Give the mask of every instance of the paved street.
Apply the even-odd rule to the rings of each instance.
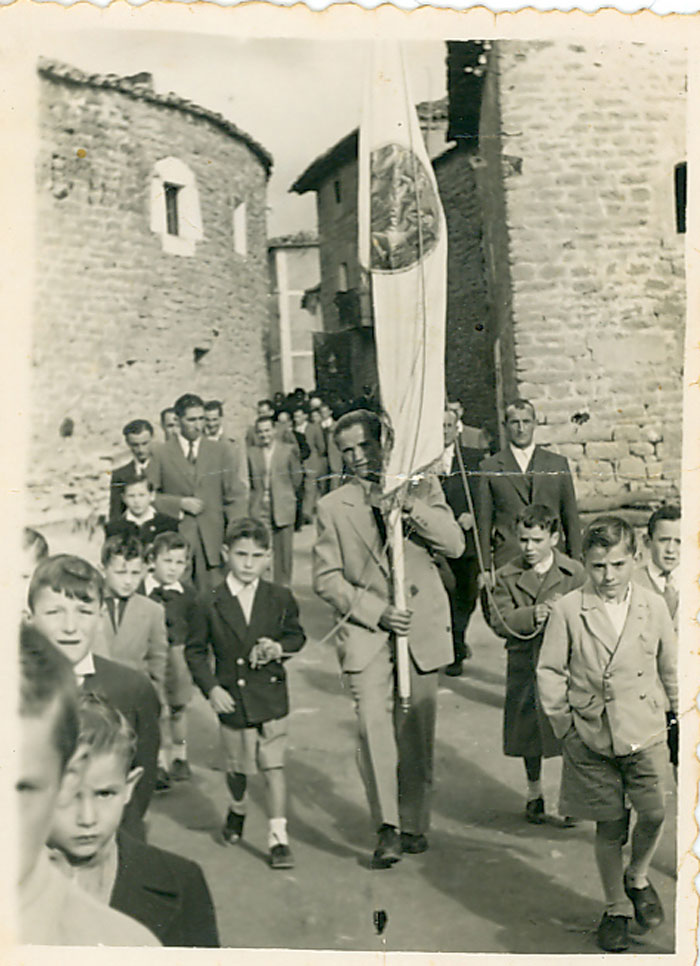
[[[205,869],[215,901],[224,946],[388,950],[538,953],[596,953],[595,928],[601,913],[601,894],[593,858],[591,822],[569,831],[552,825],[530,826],[522,819],[524,779],[521,761],[502,756],[501,737],[505,651],[477,614],[467,634],[475,655],[462,679],[441,678],[433,825],[427,854],[407,857],[392,870],[370,871],[368,862],[374,838],[355,765],[353,707],[342,690],[332,643],[321,640],[331,627],[331,613],[310,591],[310,549],[314,531],[308,527],[296,538],[295,589],[310,642],[289,664],[292,713],[288,762],[290,840],[297,860],[295,870],[271,872],[267,864],[267,830],[260,777],[254,781],[244,843],[224,848],[218,835],[227,801],[220,764],[215,717],[199,695],[192,707],[190,747],[195,780],[175,787],[151,805],[149,840],[199,861]],[[631,952],[663,953],[673,951],[674,822],[669,820],[651,872],[667,911],[666,923],[646,937],[636,936]],[[560,761],[550,759],[543,770],[548,811],[556,811]],[[374,930],[373,913],[383,909],[389,918],[381,936]],[[675,792],[668,807],[675,815]]]

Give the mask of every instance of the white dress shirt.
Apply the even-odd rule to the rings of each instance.
[[[517,447],[510,444],[510,449],[522,472],[525,473],[534,453],[535,444],[531,443],[528,447],[524,448]]]
[[[534,565],[532,569],[540,576],[543,576],[547,574],[551,568],[554,562],[554,556],[553,552],[550,552],[549,556],[542,561]]]
[[[139,526],[154,519],[156,512],[152,504],[147,510],[142,517],[138,518],[134,516],[130,509],[124,513],[124,519],[125,519]]]
[[[190,446],[193,446],[194,459],[198,459],[198,453],[201,440],[201,434],[197,439],[192,442],[186,439],[181,435],[177,433],[177,438],[183,451],[185,458],[189,459]]]
[[[184,594],[184,589],[180,581],[175,581],[169,584],[160,584],[150,572],[144,577],[144,588],[147,596],[150,596],[154,589],[159,588],[163,590],[173,590]]]
[[[442,475],[447,476],[451,473],[455,449],[455,444],[453,443],[447,446],[443,451],[439,467],[439,471]]]
[[[668,585],[676,589],[676,569],[667,573],[658,568],[654,562],[650,559],[647,564],[647,568],[650,578],[661,594],[664,594]]]
[[[622,633],[627,617],[630,605],[631,591],[631,585],[628,585],[624,595],[620,602],[612,601],[601,598],[605,607],[606,611],[619,639]]]
[[[94,661],[92,652],[88,652],[84,657],[73,666],[73,671],[79,688],[83,686],[84,678],[95,673]]]
[[[227,585],[232,595],[237,598],[243,612],[245,620],[249,625],[254,600],[257,590],[259,582],[259,577],[249,584],[245,584],[240,581],[229,571],[226,578]]]

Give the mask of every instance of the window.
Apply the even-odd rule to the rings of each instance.
[[[178,193],[182,186],[164,182],[166,214],[166,229],[168,234],[177,236],[179,232],[178,205]]]
[[[163,252],[181,256],[194,256],[196,243],[204,238],[196,179],[191,169],[179,159],[171,157],[159,160],[154,166],[151,178],[150,205],[150,227],[152,232],[160,237]]]
[[[677,233],[686,233],[687,185],[687,162],[681,162],[675,166],[674,175],[676,226]]]
[[[247,257],[247,215],[245,202],[234,203],[233,218],[233,235],[234,249],[237,254],[243,257]]]
[[[340,205],[342,198],[341,184],[340,180],[335,180],[333,185],[334,189],[334,194],[336,203]]]

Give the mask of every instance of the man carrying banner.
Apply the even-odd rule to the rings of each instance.
[[[371,868],[388,868],[400,859],[402,852],[417,853],[427,850],[438,678],[437,670],[453,660],[449,602],[433,554],[459,557],[464,549],[464,535],[447,505],[436,476],[426,474],[404,488],[401,502],[406,608],[395,606],[391,553],[387,545],[387,525],[381,481],[383,458],[379,415],[359,409],[342,416],[334,428],[334,437],[352,479],[318,501],[318,536],[313,555],[314,590],[333,607],[337,617],[336,640],[344,681],[354,700],[359,730],[358,762],[378,837]],[[396,692],[396,635],[408,636],[411,701],[407,712],[402,711]]]

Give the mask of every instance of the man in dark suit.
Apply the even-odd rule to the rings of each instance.
[[[581,531],[572,478],[567,459],[533,443],[536,421],[534,406],[527,400],[518,399],[506,407],[505,426],[507,445],[503,450],[483,460],[480,466],[479,506],[477,510],[477,521],[485,566],[489,567],[493,561],[496,568],[513,559],[519,552],[515,523],[518,514],[524,507],[535,503],[545,505],[558,515],[564,540],[564,551],[570,558],[579,559],[581,555]]]
[[[454,661],[444,669],[449,676],[460,676],[463,662],[471,654],[464,640],[469,619],[475,607],[478,596],[478,562],[474,531],[474,513],[478,500],[478,468],[483,456],[483,450],[464,447],[459,447],[472,501],[471,509],[465,492],[456,450],[459,445],[459,419],[456,411],[447,409],[444,415],[444,451],[437,468],[444,495],[449,506],[465,534],[465,552],[457,559],[447,559],[454,579],[454,587],[449,591],[452,622]]]
[[[112,471],[110,482],[109,521],[119,520],[127,509],[122,497],[124,485],[137,477],[144,476],[151,478],[151,453],[153,445],[154,430],[150,422],[144,419],[135,419],[126,424],[122,431],[125,441],[133,456],[132,460]]]
[[[180,518],[179,530],[192,550],[194,582],[200,591],[205,591],[221,580],[221,548],[226,525],[247,513],[248,494],[231,448],[204,437],[204,402],[196,395],[189,393],[180,397],[174,405],[180,432],[157,449],[152,455],[152,477],[156,491],[155,506],[159,512]]]

